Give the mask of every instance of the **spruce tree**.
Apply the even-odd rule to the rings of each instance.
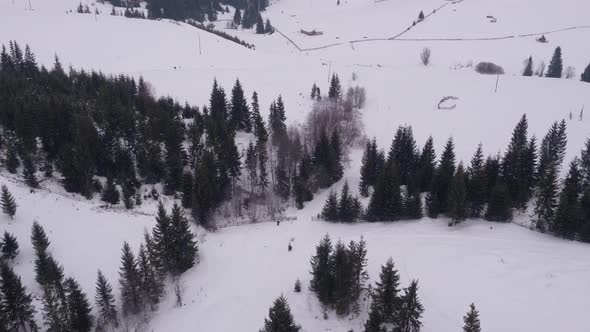
[[[367,219],[370,221],[394,221],[399,219],[403,213],[402,199],[400,191],[399,176],[397,165],[387,161],[386,164],[380,173],[372,195],[367,208]]]
[[[269,116],[268,125],[271,135],[271,141],[274,146],[277,146],[287,138],[287,128],[285,123],[286,119],[284,104],[283,103],[282,98],[280,94],[276,101],[271,104]]]
[[[361,181],[359,185],[359,189],[361,196],[365,197],[369,197],[369,187],[374,186],[376,182],[378,175],[384,163],[383,161],[384,157],[381,151],[379,151],[377,145],[376,140],[374,137],[373,140],[366,143],[365,148],[363,153],[361,169]]]
[[[470,305],[470,309],[464,317],[463,319],[464,321],[463,331],[466,332],[481,332],[479,313],[476,309],[474,304],[473,303]]]
[[[322,210],[321,216],[323,220],[330,221],[340,221],[339,204],[337,195],[335,191],[330,191],[330,192]]]
[[[17,149],[15,145],[16,144],[9,144],[6,151],[6,167],[8,171],[12,174],[16,174],[18,168],[20,164],[20,162],[17,155]]]
[[[162,202],[159,202],[156,218],[156,224],[153,230],[153,247],[157,257],[163,269],[170,271],[172,259],[172,247],[173,239],[171,222]]]
[[[250,132],[252,128],[250,120],[251,120],[250,110],[246,100],[244,96],[244,92],[241,84],[239,80],[236,80],[235,84],[232,90],[231,103],[230,118],[230,122],[229,124],[230,128],[236,131],[243,131]]]
[[[375,316],[371,325],[375,326],[379,326],[384,323],[395,324],[399,320],[400,300],[398,295],[399,289],[399,276],[397,270],[395,270],[393,260],[390,258],[385,265],[381,267],[380,277],[380,281],[376,283],[376,286],[372,295],[372,299],[369,320],[371,322],[371,316]]]
[[[77,281],[72,278],[67,278],[64,283],[64,289],[67,300],[67,307],[69,312],[68,316],[69,320],[69,331],[91,332],[93,323],[93,317],[91,314],[91,307],[86,295],[81,289]]]
[[[585,82],[590,83],[590,62],[587,67],[586,67],[584,71],[581,75],[581,81]]]
[[[580,204],[582,207],[582,223],[580,227],[578,235],[581,241],[590,242],[590,185],[584,191],[583,195],[580,200]]]
[[[554,222],[551,229],[556,235],[567,238],[573,239],[582,223],[583,213],[582,207],[580,205],[580,197],[582,193],[581,176],[579,169],[579,159],[575,157],[570,164],[570,168],[567,176],[563,184],[563,187],[561,192]]]
[[[296,281],[294,285],[294,291],[295,293],[299,293],[301,292],[302,284],[299,278],[297,279],[296,280]]]
[[[555,50],[547,70],[546,77],[553,78],[561,78],[562,76],[563,65],[561,48],[559,47],[558,46]]]
[[[468,216],[468,211],[466,195],[466,175],[462,163],[460,163],[455,174],[450,188],[449,199],[449,216],[451,219],[449,226],[455,225],[465,220]]]
[[[411,126],[400,126],[397,130],[394,139],[390,148],[387,161],[396,163],[398,167],[400,175],[400,185],[407,185],[410,181],[414,179],[419,159],[419,157]]]
[[[274,28],[271,24],[270,20],[267,18],[265,22],[264,30],[266,34],[272,34],[274,32]]]
[[[187,218],[185,217],[184,212],[180,206],[175,203],[170,214],[171,247],[171,260],[170,265],[172,274],[177,275],[181,274],[193,266],[197,259],[198,249],[194,234],[191,232],[189,223]]]
[[[123,201],[124,205],[126,209],[131,209],[134,207],[135,203],[135,189],[132,184],[131,181],[125,181],[122,187]]]
[[[117,205],[119,202],[120,197],[119,192],[114,181],[113,177],[109,176],[108,176],[106,181],[106,185],[101,196],[101,200],[109,204],[113,205]]]
[[[410,286],[404,290],[404,294],[400,298],[401,303],[397,330],[401,332],[419,332],[421,328],[422,324],[420,320],[424,311],[423,306],[420,301],[417,294],[418,288],[418,280],[412,280]]]
[[[584,147],[581,152],[580,167],[583,185],[585,187],[590,186],[590,138],[588,138],[585,143]]]
[[[26,287],[22,285],[20,277],[15,274],[12,268],[5,264],[1,264],[0,269],[0,315],[3,319],[8,331],[37,331],[38,329],[35,320],[35,315],[36,311],[32,303],[32,296],[27,292]]]
[[[419,190],[416,186],[412,184],[407,187],[403,203],[404,216],[409,219],[418,219],[422,218],[423,214],[422,209],[423,211],[422,201]]]
[[[354,222],[356,217],[353,213],[353,197],[350,195],[348,182],[346,181],[343,187],[341,192],[340,197],[338,204],[338,220],[344,222]]]
[[[97,275],[95,302],[98,313],[97,318],[97,329],[107,330],[110,327],[118,327],[118,317],[112,287],[99,269]]]
[[[316,293],[320,302],[325,305],[330,304],[332,300],[333,276],[331,272],[332,260],[332,244],[329,235],[326,234],[324,237],[316,247],[316,253],[311,260],[311,269],[312,279],[310,282],[310,290]]]
[[[506,222],[512,220],[512,210],[510,200],[510,195],[507,187],[502,181],[498,181],[494,186],[491,192],[489,200],[487,209],[485,215],[485,219],[489,221]]]
[[[0,242],[0,246],[2,254],[2,259],[8,259],[13,260],[18,255],[19,251],[19,246],[17,240],[15,236],[5,231],[3,235],[2,241]]]
[[[330,173],[332,183],[335,183],[341,179],[343,175],[343,164],[342,166],[343,151],[342,144],[339,133],[336,128],[332,133],[330,140],[330,168]]]
[[[555,213],[558,203],[558,193],[557,189],[558,185],[557,181],[560,167],[564,159],[567,141],[565,120],[560,123],[554,123],[547,134],[544,138],[541,145],[539,163],[537,174],[539,183],[538,194],[535,203],[533,220],[536,228],[543,232],[549,230],[554,221]]]
[[[281,295],[279,298],[274,301],[273,306],[269,310],[268,318],[269,319],[265,318],[264,326],[259,332],[297,332],[301,330],[301,327],[294,322],[294,319],[289,307],[289,306],[285,297]]]
[[[36,168],[33,162],[30,157],[26,157],[23,161],[24,166],[23,173],[23,177],[27,185],[32,188],[38,188],[39,184],[38,180],[36,176]]]
[[[332,268],[331,273],[333,277],[333,287],[332,294],[333,304],[338,316],[347,316],[350,312],[350,307],[354,300],[352,297],[352,289],[354,285],[354,277],[352,269],[351,254],[346,246],[339,240],[335,245],[332,257]]]
[[[330,85],[328,93],[328,98],[331,100],[338,101],[342,99],[342,87],[341,87],[339,78],[337,74],[333,74],[331,78]]]
[[[355,314],[359,314],[360,310],[360,299],[361,293],[364,288],[369,277],[366,269],[367,265],[367,260],[366,256],[367,254],[366,241],[362,235],[358,243],[352,241],[350,242],[348,248],[352,282],[350,292],[350,296],[353,302],[354,301],[352,310]]]
[[[2,206],[2,211],[12,219],[13,219],[16,212],[17,206],[14,199],[12,195],[8,190],[8,188],[4,185],[2,185],[2,193],[0,201],[0,205]]]
[[[435,218],[441,213],[447,213],[449,209],[449,193],[455,171],[455,161],[454,144],[452,138],[449,138],[446,144],[439,164],[436,170],[433,178],[431,191],[427,196],[427,203],[428,217]]]
[[[120,281],[121,297],[121,309],[123,316],[135,315],[141,311],[141,299],[140,278],[135,257],[128,243],[125,242],[122,250],[121,265],[119,274],[120,276],[119,283]]]
[[[239,26],[241,23],[242,18],[241,11],[239,8],[236,8],[235,11],[233,18],[233,21],[236,26]]]
[[[523,76],[532,76],[533,74],[533,63],[532,56],[530,56],[526,61],[525,67],[523,71]]]
[[[527,141],[528,123],[526,114],[524,114],[514,129],[509,146],[502,160],[501,170],[504,181],[508,187],[510,198],[515,208],[524,209],[531,196],[534,182],[532,178],[536,161],[536,154],[535,137],[529,142]]]
[[[431,135],[427,140],[421,152],[418,165],[419,183],[420,192],[427,192],[431,190],[432,182],[434,176],[436,165],[436,155],[433,143],[433,139]]]
[[[256,25],[256,33],[259,34],[263,34],[265,33],[265,29],[264,22],[262,17],[259,12],[258,16],[257,14]]]
[[[467,191],[466,196],[468,207],[468,215],[473,218],[479,218],[482,214],[484,206],[487,200],[486,194],[487,180],[485,170],[483,151],[481,142],[471,160],[470,166],[467,171],[468,176]]]

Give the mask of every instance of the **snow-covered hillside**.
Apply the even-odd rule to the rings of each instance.
[[[412,125],[419,146],[432,134],[438,155],[448,137],[453,136],[458,160],[468,161],[480,141],[487,155],[505,151],[511,132],[523,112],[528,115],[529,133],[542,138],[553,121],[566,119],[568,128],[566,163],[579,153],[586,138],[590,136],[590,114],[579,120],[580,109],[590,107],[590,84],[579,82],[579,75],[590,61],[590,22],[587,18],[590,2],[582,0],[541,1],[429,0],[342,0],[338,7],[335,0],[275,0],[263,15],[271,20],[278,32],[271,35],[257,35],[250,31],[224,29],[232,13],[221,16],[215,27],[256,46],[254,51],[186,24],[165,20],[155,21],[109,16],[110,6],[89,0],[0,0],[0,45],[12,40],[31,46],[40,64],[51,66],[56,53],[65,65],[113,74],[123,73],[149,80],[157,94],[200,105],[207,104],[214,77],[227,91],[238,77],[248,96],[258,90],[263,116],[268,114],[268,105],[279,95],[284,96],[289,124],[302,124],[311,106],[310,89],[314,82],[327,92],[329,75],[338,72],[345,87],[358,85],[366,88],[368,100],[362,111],[365,133],[387,149],[398,125]],[[413,277],[420,279],[420,297],[425,307],[423,331],[459,331],[469,302],[477,303],[485,332],[558,331],[585,332],[582,318],[590,302],[590,245],[539,234],[519,225],[470,220],[452,229],[443,220],[345,225],[312,220],[320,211],[328,192],[321,192],[301,212],[289,207],[287,214],[297,219],[280,224],[264,223],[226,228],[213,233],[198,228],[200,263],[181,277],[186,299],[183,308],[175,308],[172,289],[151,322],[149,331],[258,331],[271,304],[282,292],[288,299],[294,316],[305,332],[361,330],[367,315],[366,309],[357,319],[337,318],[333,312],[324,320],[318,299],[309,291],[309,260],[322,236],[327,233],[346,242],[364,236],[368,242],[370,283],[376,282],[380,266],[393,256],[405,287]],[[66,274],[74,276],[92,299],[97,268],[116,286],[122,242],[127,241],[136,251],[145,231],[154,225],[155,202],[149,200],[135,213],[100,208],[100,202],[65,193],[54,183],[46,182],[34,193],[9,174],[0,173],[0,184],[7,184],[19,207],[14,221],[0,216],[0,230],[14,233],[22,246],[14,268],[38,300],[41,294],[33,275],[33,251],[29,240],[31,224],[36,219],[48,233],[53,254],[64,266]],[[563,48],[564,65],[577,68],[575,80],[522,77],[523,60],[532,55],[534,63],[548,62],[556,46]],[[359,180],[361,150],[353,147],[343,180],[334,186],[338,191],[346,179],[355,193]],[[507,73],[498,77],[478,74],[468,65],[490,60],[502,66]],[[440,111],[436,106],[444,96],[457,96],[456,109]],[[75,13],[79,3],[100,7],[102,15]],[[432,50],[431,65],[424,67],[418,57],[424,46]],[[293,293],[293,284],[298,277],[304,284],[303,293]],[[300,29],[322,31],[324,35],[311,37],[300,33]],[[421,11],[430,16],[407,31]],[[537,34],[545,34],[549,43],[536,43]],[[526,224],[529,216],[522,213],[516,220]],[[287,253],[287,244],[293,239],[294,250]],[[493,24],[487,15],[497,18]]]

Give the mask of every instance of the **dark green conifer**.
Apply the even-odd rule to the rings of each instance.
[[[2,206],[2,211],[12,219],[13,219],[16,212],[17,206],[14,199],[12,195],[8,190],[8,188],[4,185],[2,185],[2,193],[0,201],[0,205]]]
[[[287,301],[284,296],[281,295],[279,298],[274,301],[273,306],[269,310],[268,318],[269,319],[265,318],[264,326],[259,332],[297,332],[301,330],[301,327],[295,323]]]

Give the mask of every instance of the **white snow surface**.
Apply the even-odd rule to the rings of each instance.
[[[302,123],[311,105],[308,94],[314,81],[327,93],[329,73],[338,73],[345,87],[359,85],[366,88],[368,100],[362,112],[367,137],[376,137],[381,147],[388,149],[397,125],[411,124],[420,147],[431,134],[439,155],[448,136],[454,137],[458,159],[467,162],[480,141],[488,155],[504,152],[515,124],[524,112],[529,116],[529,133],[541,139],[553,121],[567,118],[568,147],[565,165],[578,154],[590,130],[590,114],[580,122],[577,115],[582,107],[590,108],[590,84],[579,82],[579,75],[590,61],[589,1],[579,0],[466,0],[453,2],[437,0],[342,0],[338,7],[335,0],[275,0],[263,16],[302,50],[333,45],[324,49],[300,51],[279,33],[264,37],[249,31],[224,29],[233,13],[221,15],[216,27],[257,46],[254,51],[193,27],[167,20],[153,21],[110,16],[110,5],[87,0],[81,2],[100,9],[101,15],[75,13],[78,0],[31,0],[32,11],[27,0],[0,0],[0,44],[13,40],[30,45],[40,64],[51,66],[55,54],[72,67],[141,76],[151,82],[157,93],[199,105],[206,104],[214,77],[229,91],[236,78],[240,78],[248,96],[257,89],[264,114],[272,100],[280,94],[284,97],[289,124]],[[306,332],[362,330],[367,310],[357,318],[337,318],[332,311],[324,321],[319,303],[309,290],[309,260],[323,234],[348,242],[364,235],[368,244],[371,283],[377,280],[380,265],[393,256],[405,287],[413,277],[420,280],[419,295],[425,307],[423,331],[459,331],[469,303],[476,302],[485,332],[511,331],[586,331],[583,317],[590,304],[590,246],[537,233],[517,224],[527,224],[528,214],[519,215],[511,225],[472,220],[450,229],[445,220],[343,225],[311,220],[321,209],[328,192],[321,192],[301,211],[288,209],[286,213],[298,219],[280,224],[265,223],[220,229],[213,233],[194,228],[199,237],[200,263],[184,275],[185,306],[176,309],[171,289],[151,321],[149,331],[255,331],[262,327],[269,305],[282,293],[287,297],[296,320]],[[92,300],[96,271],[99,267],[117,290],[120,250],[124,240],[137,250],[145,229],[154,225],[155,202],[147,202],[132,215],[120,208],[105,212],[97,198],[90,201],[63,192],[53,181],[47,181],[34,194],[11,176],[2,173],[0,182],[7,185],[20,205],[15,220],[0,216],[0,229],[15,233],[22,248],[14,267],[30,291],[41,297],[34,278],[30,228],[34,219],[44,226],[51,240],[51,250],[70,277],[74,276]],[[524,58],[548,63],[555,46],[562,46],[565,66],[576,67],[576,80],[521,77]],[[334,186],[337,191],[347,179],[354,192],[358,186],[361,151],[353,148],[343,181]],[[477,74],[467,65],[490,60],[505,68],[495,93],[496,77]],[[436,106],[444,96],[458,96],[456,109],[439,111]],[[427,15],[438,7],[437,12],[394,40],[386,40],[406,30],[422,10]],[[425,46],[432,49],[432,63],[426,68],[419,63],[419,53]],[[309,37],[299,33],[299,29],[323,31],[323,36]],[[536,43],[537,36],[517,36],[545,32],[549,43]],[[296,278],[303,280],[303,293],[295,294],[292,289]],[[495,40],[431,40],[514,37]],[[287,243],[293,238],[294,251],[287,253]],[[497,23],[490,23],[487,14],[496,17]],[[576,29],[546,33],[571,27]]]

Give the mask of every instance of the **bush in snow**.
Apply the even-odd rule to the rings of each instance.
[[[504,71],[502,67],[498,65],[491,62],[481,62],[477,64],[475,68],[476,72],[477,72],[481,74],[491,74],[495,75],[504,74]]]
[[[301,290],[302,285],[300,280],[298,279],[297,279],[294,286],[294,292],[298,293],[302,291]]]
[[[425,47],[422,51],[420,55],[420,58],[421,62],[424,66],[428,66],[430,62],[431,51],[429,48]]]
[[[575,69],[573,66],[568,66],[565,71],[564,75],[566,79],[571,79],[576,76]]]

